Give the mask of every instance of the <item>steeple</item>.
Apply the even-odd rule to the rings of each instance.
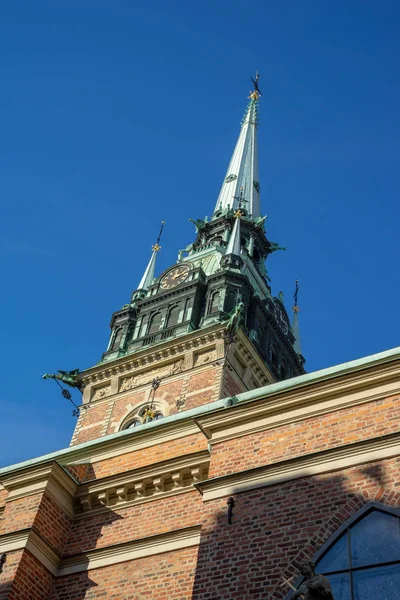
[[[257,139],[258,104],[261,96],[257,75],[253,81],[254,89],[250,94],[239,137],[212,218],[189,219],[196,226],[196,238],[178,253],[178,260],[159,274],[155,270],[156,257],[160,247],[160,235],[154,247],[150,260],[130,303],[113,314],[110,326],[112,331],[107,351],[103,355],[104,362],[141,352],[156,345],[171,343],[176,338],[184,339],[197,331],[207,332],[216,329],[226,330],[228,317],[241,307],[241,330],[273,379],[284,379],[304,372],[304,360],[301,354],[297,313],[293,319],[293,328],[281,297],[274,298],[265,263],[273,253],[282,247],[268,239],[265,226],[266,216],[261,216],[258,174]]]
[[[296,353],[300,356],[302,356],[300,337],[299,320],[298,314],[300,310],[298,306],[298,297],[299,287],[298,280],[296,280],[296,284],[294,298],[293,314],[292,325],[291,329],[294,336],[295,340],[293,347]]]
[[[145,270],[138,286],[132,297],[133,300],[142,297],[152,283],[154,279],[155,273],[155,266],[157,253],[161,249],[160,242],[165,222],[162,220],[161,227],[157,241],[152,247],[152,254],[146,269]]]
[[[257,135],[258,113],[258,104],[261,94],[258,87],[258,72],[254,81],[254,88],[249,97],[250,101],[247,106],[242,122],[241,130],[216,204],[214,214],[226,211],[230,208],[235,209],[239,207],[240,197],[247,212],[253,219],[260,217],[260,188],[258,172],[258,156]]]

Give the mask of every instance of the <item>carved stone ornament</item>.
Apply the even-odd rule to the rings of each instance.
[[[216,358],[216,350],[212,350],[207,352],[201,353],[196,355],[195,360],[195,366],[198,366],[206,364],[215,360]]]
[[[140,385],[144,385],[152,381],[156,375],[159,378],[165,377],[179,373],[184,370],[184,360],[182,359],[176,362],[163,367],[155,368],[140,374],[127,377],[122,379],[121,382],[119,391],[121,392],[129,390]]]
[[[122,474],[115,477],[110,477],[105,481],[95,481],[82,485],[76,500],[75,514],[81,515],[90,511],[98,511],[108,507],[122,506],[127,503],[135,503],[148,500],[155,499],[164,494],[169,495],[186,491],[191,491],[193,483],[205,480],[208,476],[209,456],[202,457],[204,453],[198,453],[197,460],[189,459],[172,461],[162,471],[143,469]]]
[[[93,394],[92,401],[98,400],[106,397],[110,395],[111,393],[111,385],[110,385],[95,389]]]

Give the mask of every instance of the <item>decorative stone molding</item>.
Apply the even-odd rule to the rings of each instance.
[[[193,526],[124,543],[94,550],[62,559],[40,535],[33,529],[26,529],[18,532],[0,536],[0,553],[26,549],[55,577],[60,577],[71,574],[99,568],[158,554],[184,549],[199,545],[200,541],[201,525]]]
[[[313,476],[334,471],[338,471],[358,465],[388,459],[400,455],[400,433],[386,435],[381,438],[359,442],[320,452],[313,453],[265,466],[257,467],[240,472],[194,483],[194,485],[203,496],[204,501],[212,500],[258,488],[276,484],[295,479]]]
[[[258,387],[264,386],[269,384],[275,382],[275,378],[269,370],[267,366],[250,341],[244,333],[241,330],[238,334],[234,355],[237,355],[239,361],[251,370],[253,378],[256,382]]]
[[[168,360],[168,367],[171,363],[171,358],[178,362],[186,357],[187,353],[196,348],[215,346],[215,342],[223,340],[225,328],[223,324],[218,323],[207,330],[199,330],[173,340],[169,339],[151,348],[144,348],[133,353],[107,363],[102,363],[82,373],[82,381],[85,387],[107,380],[116,376],[123,377],[131,376],[132,372],[151,367],[157,371],[162,367],[164,367],[163,362]]]
[[[92,388],[92,394],[91,401],[95,401],[109,396],[112,392],[111,387],[111,383],[108,385],[96,388]]]
[[[120,382],[119,391],[123,392],[148,383],[152,381],[156,377],[160,378],[169,376],[180,373],[184,370],[184,359],[182,358],[176,362],[142,372],[141,373],[122,378]]]
[[[157,499],[162,496],[170,495],[193,490],[192,484],[202,481],[207,477],[209,465],[209,451],[203,451],[185,457],[155,464],[149,467],[134,470],[87,483],[79,486],[75,506],[75,514],[84,516],[88,513],[99,512],[110,507],[119,507]]]
[[[211,349],[213,350],[208,350],[204,352],[198,353],[195,354],[194,361],[194,366],[200,366],[211,362],[215,360],[217,356],[216,349]]]
[[[295,386],[296,379],[280,382],[273,387],[277,390],[271,393],[268,386],[237,395],[234,410],[220,414],[216,413],[202,416],[198,421],[209,439],[211,444],[297,422],[315,416],[320,416],[335,411],[383,399],[400,393],[400,381],[398,367],[389,372],[385,369],[377,373],[358,375],[352,374],[340,380],[335,380],[316,382],[311,386]],[[293,380],[293,387],[288,386]]]
[[[60,567],[57,573],[58,576],[62,576],[93,569],[97,569],[102,567],[168,552],[179,550],[199,545],[200,541],[201,525],[193,526],[174,531],[124,543],[118,545],[91,551],[62,560]]]
[[[78,486],[71,475],[66,472],[57,462],[52,461],[47,463],[12,473],[3,475],[1,481],[4,487],[9,493],[5,500],[6,504],[19,498],[45,492],[72,518],[74,513],[73,508],[73,500]]]
[[[29,551],[53,576],[57,576],[58,568],[61,562],[60,557],[46,541],[33,529],[26,529],[0,536],[0,554],[25,549]]]
[[[146,393],[143,401],[135,405],[128,402],[126,405],[124,413],[122,417],[117,421],[113,421],[109,426],[116,432],[117,432],[124,428],[124,424],[128,421],[130,417],[134,418],[133,417],[140,412],[143,407],[148,406],[150,396],[151,388],[149,388]],[[158,394],[157,398],[153,401],[153,407],[156,412],[161,412],[164,417],[169,415],[170,407],[168,403],[165,399],[165,393],[161,394]]]

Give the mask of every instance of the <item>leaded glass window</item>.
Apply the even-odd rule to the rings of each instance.
[[[335,600],[392,600],[400,598],[400,517],[382,509],[372,508],[346,528],[342,534],[316,563],[316,572],[323,574],[328,578],[331,584]]]

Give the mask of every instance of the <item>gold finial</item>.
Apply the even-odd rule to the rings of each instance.
[[[250,92],[250,96],[249,94],[248,98],[254,101],[258,101],[260,96],[260,93],[255,90],[251,91]]]
[[[162,221],[161,223],[161,227],[157,240],[156,244],[152,246],[152,250],[153,252],[157,252],[161,249],[161,245],[159,244],[163,230],[165,222],[166,221]]]

